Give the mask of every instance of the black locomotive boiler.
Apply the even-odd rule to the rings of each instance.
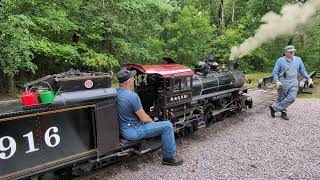
[[[52,90],[58,92],[52,103],[38,105],[21,108],[11,112],[0,112],[0,179],[39,179],[43,180],[54,179],[69,179],[105,166],[124,156],[136,154],[140,155],[161,147],[158,139],[152,139],[137,141],[127,141],[120,137],[116,106],[116,91],[111,86],[111,78],[107,75],[90,74],[84,77],[48,76],[28,84],[35,87],[49,84]],[[166,59],[168,63],[159,65],[143,65],[129,64],[125,67],[137,70],[137,74],[135,78],[135,90],[140,97],[144,108],[149,115],[153,117],[155,121],[170,120],[174,125],[176,133],[180,136],[211,124],[224,117],[231,112],[237,112],[252,106],[252,100],[244,94],[248,91],[243,87],[244,77],[240,71],[228,71],[222,72],[210,69],[196,67],[195,72],[185,66],[177,64],[172,59]]]

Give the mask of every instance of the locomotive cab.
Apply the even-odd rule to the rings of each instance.
[[[210,70],[205,62],[198,63],[194,74],[192,70],[186,66],[167,61],[167,64],[155,65],[144,65],[128,64],[126,67],[137,72],[135,79],[135,90],[141,100],[144,110],[155,120],[159,120],[163,119],[170,120],[174,125],[176,132],[185,133],[181,131],[184,127],[188,127],[191,132],[194,129],[198,129],[211,123],[215,122],[215,119],[221,119],[219,116],[223,117],[226,111],[238,111],[248,106],[249,101],[243,94],[246,90],[242,87],[244,83],[244,75],[239,71],[229,71],[223,72]]]
[[[190,111],[189,103],[191,105],[192,95],[192,81],[193,73],[191,69],[185,66],[177,64],[148,65],[142,65],[130,64],[126,67],[137,71],[137,74],[135,78],[135,91],[139,96],[141,100],[144,110],[151,116],[155,118],[162,119],[166,119],[175,120],[179,116],[184,115],[186,111]]]

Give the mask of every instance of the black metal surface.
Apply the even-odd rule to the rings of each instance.
[[[222,73],[217,72],[208,74],[204,76],[195,75],[193,79],[192,95],[194,96],[199,95],[203,95],[211,93],[228,89],[233,88],[238,88],[243,86],[245,79],[243,74],[239,71],[230,71],[226,72],[220,72]]]
[[[105,75],[103,76],[94,76],[86,77],[68,78],[57,79],[55,80],[56,82],[58,87],[61,87],[61,91],[66,92],[79,91],[91,89],[108,88],[110,88],[112,85],[111,79],[109,76]],[[85,86],[85,82],[88,81],[88,80],[92,82],[92,87],[89,88]]]
[[[192,93],[189,91],[186,92],[181,92],[173,94],[167,95],[166,95],[162,98],[160,99],[164,99],[164,100],[163,104],[160,105],[168,107],[176,105],[183,104],[191,102],[192,98]]]
[[[42,173],[46,173],[51,171],[51,172],[57,169],[60,169],[66,167],[71,165],[69,164],[76,164],[92,158],[96,157],[96,153],[95,151],[91,151],[87,153],[72,159],[65,160],[60,162],[58,161],[55,163],[49,165],[51,166],[41,166],[41,168],[37,169],[29,170],[31,171],[26,171],[23,173],[5,178],[0,180],[7,180],[5,179],[12,180],[30,180],[30,177],[38,177],[36,176]]]
[[[215,92],[208,94],[203,95],[193,96],[192,101],[198,101],[203,99],[210,98],[212,100],[222,99],[223,98],[232,96],[232,92],[233,93],[237,91],[239,91],[243,92],[247,90],[244,88],[231,88],[233,89],[229,89],[221,91]]]
[[[97,140],[97,144],[98,156],[100,156],[106,154],[111,151],[116,149],[119,145],[120,144],[119,139],[119,125],[117,117],[117,113],[115,100],[111,100],[113,101],[107,101],[99,103],[96,106],[96,111],[95,109],[96,117],[96,126]]]
[[[30,117],[24,117],[17,119],[4,121],[0,122],[0,138],[9,137],[13,138],[16,142],[16,152],[8,159],[0,158],[0,177],[25,169],[43,165],[43,164],[59,160],[89,151],[93,149],[92,137],[89,132],[93,130],[90,121],[92,107],[87,107],[82,109],[70,109],[70,111],[57,112],[57,111],[48,112]],[[51,136],[55,134],[59,136],[60,140],[56,146],[50,147],[48,143],[52,145],[58,142],[55,138],[45,142],[46,132],[48,132],[47,136]],[[32,138],[34,141],[34,148],[31,148],[30,141],[25,135],[32,132]],[[4,146],[8,146],[9,142],[8,140],[3,140]],[[8,151],[5,151],[5,156],[9,156]],[[59,131],[55,132],[52,128],[55,128]],[[38,149],[31,152],[30,149]]]

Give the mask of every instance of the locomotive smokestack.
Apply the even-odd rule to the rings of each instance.
[[[262,44],[272,40],[282,35],[292,34],[296,31],[297,27],[304,24],[311,18],[315,15],[320,8],[320,0],[309,0],[304,3],[288,4],[282,7],[280,14],[277,14],[271,11],[264,15],[260,21],[264,23],[257,29],[255,36],[251,37],[246,40],[238,47],[231,47],[231,53],[229,59],[232,60],[238,57],[240,58],[248,54],[252,51],[261,46]]]
[[[214,55],[210,54],[209,54],[208,58],[208,62],[215,62],[216,60]]]
[[[235,65],[234,61],[235,62],[234,60],[230,60],[228,64],[228,69],[229,71],[233,71],[235,69],[234,65]]]

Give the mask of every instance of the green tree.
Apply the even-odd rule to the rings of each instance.
[[[181,10],[179,15],[177,16],[177,20],[171,23],[166,24],[165,36],[166,42],[166,50],[169,56],[175,57],[179,63],[190,65],[194,64],[197,61],[206,58],[210,51],[210,47],[209,43],[213,36],[213,33],[215,29],[215,26],[210,25],[210,19],[207,12],[203,11],[198,11],[195,7],[191,6],[186,6]]]
[[[22,70],[27,71],[35,72],[36,68],[37,68],[33,62],[32,64],[32,58],[33,56],[30,44],[28,43],[34,38],[28,28],[36,26],[27,16],[23,15],[11,15],[11,11],[15,8],[14,3],[10,1],[2,1],[0,5],[1,10],[0,11],[0,48],[0,69],[5,76],[7,76],[8,82],[8,87],[9,93],[15,93],[15,83],[14,78],[18,72]]]
[[[66,70],[72,68],[103,71],[116,70],[126,63],[153,64],[160,63],[161,57],[170,56],[187,65],[192,65],[199,60],[205,60],[209,54],[215,54],[222,63],[227,63],[231,47],[238,45],[251,36],[255,34],[256,29],[260,26],[261,16],[270,11],[279,12],[285,3],[297,3],[297,0],[172,0],[114,0],[110,1],[102,0],[93,0],[89,1],[79,0],[1,0],[0,5],[0,73],[1,85],[9,79],[9,83],[4,85],[14,92],[14,82],[28,81],[34,78]],[[319,68],[319,44],[320,40],[319,31],[319,16],[312,19],[308,25],[301,28],[296,33],[278,38],[271,42],[265,44],[242,58],[238,60],[245,71],[270,71],[276,59],[282,55],[282,49],[291,40],[298,49],[297,54],[302,57],[309,70]]]

